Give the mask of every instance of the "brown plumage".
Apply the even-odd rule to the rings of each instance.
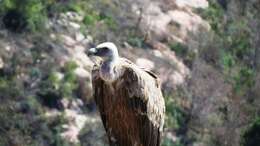
[[[165,109],[164,100],[162,95],[159,81],[156,75],[151,72],[142,69],[137,66],[126,59],[120,58],[117,63],[116,69],[119,70],[121,75],[113,81],[109,82],[103,79],[100,75],[100,66],[94,66],[92,73],[92,81],[94,93],[94,97],[97,105],[111,146],[159,146],[164,122],[164,117]]]
[[[118,79],[112,83],[107,83],[99,77],[99,69],[97,66],[93,71],[93,81],[94,97],[97,105],[106,131],[111,145],[128,146],[159,146],[163,123],[164,117],[164,101],[160,89],[160,85],[156,76],[150,72],[139,69],[134,65],[127,62],[123,62],[125,70],[122,76]]]

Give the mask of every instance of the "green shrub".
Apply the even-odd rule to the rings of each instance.
[[[255,121],[251,124],[243,134],[242,137],[241,146],[256,146],[260,145],[260,117],[257,117]]]
[[[86,15],[83,20],[83,23],[87,26],[91,26],[95,24],[95,23],[99,21],[99,19],[98,15]]]
[[[176,53],[176,55],[183,59],[184,63],[189,66],[191,66],[193,62],[193,61],[196,57],[197,55],[196,50],[195,52],[193,47],[193,49],[189,49],[188,46],[182,43],[170,43],[168,44],[170,48],[170,49]]]
[[[247,21],[245,18],[241,17],[241,19],[239,20],[231,20],[226,26],[226,31],[223,35],[222,37],[227,47],[227,51],[228,51],[238,60],[243,61],[247,60],[245,59],[251,56],[250,55],[254,53],[254,50],[251,43],[250,36],[250,31],[251,31]]]
[[[6,14],[4,13],[8,13],[10,10],[14,10],[21,14],[21,15],[25,17],[25,22],[30,30],[35,32],[37,30],[39,31],[43,29],[44,23],[45,23],[47,18],[46,11],[46,6],[43,0],[26,0],[22,1],[18,0],[2,0],[4,1],[0,2],[2,7],[1,8],[1,13]]]
[[[178,140],[175,142],[174,143],[171,139],[167,138],[164,138],[162,145],[163,146],[184,146],[184,144],[183,144]]]
[[[46,11],[42,2],[38,0],[30,0],[32,1],[28,1],[28,3],[25,7],[25,13],[29,27],[32,31],[37,31],[41,30],[44,26],[47,18]]]
[[[169,45],[170,49],[176,53],[176,54],[180,56],[185,56],[183,55],[187,54],[188,49],[187,46],[183,45],[185,44],[179,43],[170,43]]]
[[[166,97],[166,118],[165,125],[167,128],[171,128],[177,130],[180,128],[181,128],[185,121],[185,113],[180,106],[181,105],[178,105],[174,99],[175,98],[170,97]]]
[[[72,97],[73,92],[77,87],[78,86],[77,83],[77,78],[74,72],[74,71],[77,67],[77,66],[76,62],[72,61],[68,61],[70,62],[67,62],[64,68],[65,70],[64,78],[61,84],[60,92],[63,96],[68,97]]]
[[[127,35],[127,39],[126,37],[128,43],[132,46],[140,48],[144,47],[145,41],[145,37],[141,34],[139,32],[138,33],[136,28],[132,28],[130,29],[129,29],[126,35]]]
[[[252,88],[255,82],[254,80],[256,72],[253,68],[244,64],[242,64],[241,60],[235,59],[237,57],[228,52],[225,53],[222,53],[221,58],[221,62],[223,69],[223,71],[227,81],[233,85],[233,88],[235,92],[241,95],[243,95],[248,89]]]
[[[226,74],[226,78],[233,84],[234,90],[238,93],[242,93],[246,91],[252,87],[254,83],[255,70],[252,67],[251,63],[252,55],[254,54],[254,50],[250,42],[250,36],[249,32],[248,27],[244,22],[240,20],[241,21],[234,21],[234,22],[227,25],[227,30],[228,30],[222,37],[224,44],[223,46],[226,46],[226,48],[222,48],[221,61],[221,65],[223,68],[224,73]],[[239,24],[234,24],[236,22]]]
[[[48,78],[48,82],[50,82],[50,83],[56,91],[57,90],[60,88],[61,80],[62,79],[59,79],[57,72],[51,72]]]
[[[224,12],[220,5],[219,5],[217,1],[213,0],[211,1],[209,1],[209,6],[208,8],[204,10],[205,9],[198,9],[198,11],[202,17],[202,18],[206,19],[209,23],[212,29],[213,30],[218,33],[222,31],[220,31],[222,27],[223,26],[222,21],[224,14]]]
[[[47,76],[47,79],[42,80],[39,85],[40,90],[37,93],[38,97],[42,104],[50,108],[64,109],[63,108],[61,104],[61,99],[65,97],[68,98],[73,98],[74,96],[74,92],[77,88],[78,86],[77,82],[77,78],[74,72],[75,68],[76,70],[77,65],[74,61],[70,61],[65,64],[65,65],[62,73],[58,73],[60,72],[54,70],[50,72]]]
[[[78,66],[76,62],[72,61],[68,61],[65,65],[64,68],[66,73],[67,72],[73,72]]]
[[[63,11],[73,11],[78,13],[82,13],[80,12],[84,11],[82,7],[84,5],[78,1],[73,1],[75,2],[70,1],[66,6],[67,7],[64,7]]]
[[[220,43],[217,45],[220,52],[218,59],[218,65],[215,66],[220,66],[225,77],[228,82],[231,83],[236,94],[242,95],[248,91],[254,84],[255,70],[252,63],[254,60],[254,52],[255,50],[252,44],[251,36],[252,32],[251,28],[249,24],[249,19],[243,15],[239,15],[239,19],[235,19],[227,17],[223,22],[224,15],[223,10],[215,0],[211,0],[209,4],[209,8],[205,10],[201,10],[202,17],[209,21],[212,28],[214,32],[215,38],[214,42],[210,43]],[[211,47],[203,50],[209,50],[208,53],[210,53]]]
[[[34,67],[32,68],[31,68],[30,72],[30,76],[33,78],[37,78],[41,76],[41,72],[39,68]]]
[[[1,2],[0,0],[1,7],[0,8],[1,12],[3,12],[7,10],[8,9],[15,9],[16,7],[16,1],[12,0],[2,0]]]
[[[43,84],[42,88],[48,92],[52,92],[59,96],[64,97],[71,98],[73,97],[73,93],[78,86],[77,82],[77,78],[74,72],[74,71],[77,67],[77,65],[74,61],[70,61],[66,63],[64,67],[64,74],[63,78],[60,79],[58,76],[58,72],[54,71],[49,74],[47,81],[44,81]]]
[[[144,41],[143,38],[135,36],[130,37],[128,39],[128,43],[133,46],[135,47],[142,48],[143,46]]]
[[[103,21],[105,25],[112,29],[115,29],[117,25],[114,18],[108,14],[110,13],[108,12],[100,11],[99,7],[98,9],[97,7],[97,3],[95,1],[91,0],[87,0],[83,1],[69,2],[66,7],[63,8],[63,11],[74,11],[76,12],[84,15],[83,23],[85,26],[93,28],[98,22]],[[102,1],[98,3],[98,4],[101,7],[107,3],[103,1]]]
[[[165,125],[164,124],[165,131],[171,132],[174,131],[176,137],[176,141],[174,141],[169,137],[165,136],[163,139],[162,145],[165,146],[185,146],[184,141],[187,141],[188,139],[186,136],[187,133],[186,128],[188,120],[188,114],[185,108],[181,105],[182,101],[184,101],[188,102],[186,98],[184,97],[188,97],[190,96],[189,93],[187,93],[183,87],[179,87],[173,92],[175,93],[164,93],[165,95],[164,97],[166,106]],[[183,139],[184,136],[184,134],[187,139]]]
[[[0,77],[0,89],[1,97],[4,98],[15,98],[23,95],[23,91],[20,89],[24,89],[18,85],[17,84],[14,77],[13,77],[10,79]]]
[[[222,66],[224,70],[224,72],[225,72],[229,73],[230,69],[234,66],[236,62],[234,56],[229,53],[223,51],[221,54],[221,63],[220,63]]]
[[[44,112],[42,112],[43,108],[36,98],[32,96],[26,97],[21,96],[19,99],[13,98],[8,98],[1,102],[0,105],[0,145],[3,146],[15,145],[26,146],[33,146],[56,145],[57,141],[56,137],[60,136],[59,131],[55,130],[66,122],[61,116],[55,117],[48,119],[43,116]]]
[[[248,89],[252,88],[255,82],[254,79],[255,75],[255,71],[253,69],[246,67],[244,67],[239,70],[238,75],[237,73],[234,77],[235,84],[234,88],[236,92],[241,93],[241,91],[246,91]]]

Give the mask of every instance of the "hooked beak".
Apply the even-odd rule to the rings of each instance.
[[[95,56],[97,52],[97,49],[95,48],[91,48],[87,51],[87,55],[90,56]]]

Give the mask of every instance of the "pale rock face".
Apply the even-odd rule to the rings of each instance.
[[[82,44],[84,45],[82,46],[87,46],[91,43],[93,43],[93,39],[92,36],[88,35],[83,37],[85,38],[79,42]]]
[[[208,6],[209,5],[207,0],[176,0],[176,5],[179,7],[185,7],[189,6],[187,7],[200,8],[207,8]]]
[[[51,32],[50,37],[51,39],[55,40],[57,38],[56,34],[52,33]]]
[[[65,13],[61,13],[60,16],[60,18],[67,19],[67,15]]]
[[[71,22],[69,22],[69,26],[70,26],[75,29],[77,30],[80,29],[81,26],[77,23]]]
[[[69,121],[69,123],[62,126],[62,127],[66,129],[61,135],[64,138],[73,143],[77,143],[79,142],[78,137],[79,134],[81,129],[84,127],[86,120],[87,122],[87,117],[84,115],[79,113],[79,111],[72,110],[70,109],[66,109],[65,111],[65,115],[64,115]]]
[[[61,41],[65,43],[64,44],[68,46],[72,46],[76,44],[76,41],[71,37],[67,35],[60,35],[60,38],[63,40]]]
[[[147,6],[146,6],[145,10],[142,15],[143,15],[141,23],[141,28],[144,32],[153,30],[152,31],[155,35],[159,37],[164,36],[167,32],[167,25],[171,20],[171,19],[167,14],[163,13],[158,4],[153,2],[152,2]],[[134,12],[135,11],[138,13],[136,14],[140,13],[138,10],[139,6],[138,6],[134,8]]]
[[[174,52],[163,51],[163,53],[162,51],[163,55],[173,62],[174,62],[174,66],[175,66],[178,72],[178,73],[174,71],[173,75],[172,73],[173,76],[176,75],[178,76],[174,79],[179,79],[174,81],[179,81],[175,83],[184,83],[181,81],[185,81],[185,78],[189,76],[190,75],[190,71],[188,67],[180,60],[177,57]],[[177,85],[179,84],[174,84]]]
[[[150,1],[144,0],[134,5],[133,4],[132,9],[137,15],[142,15],[141,24],[140,22],[140,27],[143,32],[149,32],[152,38],[159,40],[169,39],[178,42],[185,42],[189,36],[188,37],[189,32],[194,32],[204,27],[207,31],[210,28],[208,22],[204,21],[199,15],[193,12],[192,8],[207,8],[209,3],[205,0],[178,0],[174,2],[180,9],[175,7],[168,10],[163,10],[160,2],[156,1]],[[140,9],[141,7],[143,11],[141,14]]]
[[[4,62],[2,58],[0,58],[0,68],[1,70],[4,66]]]
[[[152,50],[146,51],[148,50],[138,49],[124,48],[124,52],[123,50],[120,55],[131,60],[135,60],[137,58],[139,59],[137,59],[135,63],[139,66],[143,67],[149,70],[153,70],[158,76],[162,84],[165,88],[163,89],[170,90],[174,89],[179,85],[183,85],[186,81],[186,79],[190,77],[190,72],[189,68],[185,65],[181,59],[176,56],[174,52],[170,50],[167,46],[159,45],[158,44],[156,50]],[[139,58],[141,56],[143,56],[143,58]]]
[[[78,21],[79,22],[83,20],[84,18],[84,17],[76,12],[68,12],[65,14],[63,14],[63,18],[64,17],[72,21]]]
[[[53,27],[57,30],[58,30],[62,31],[64,27],[68,29],[69,30],[78,31],[80,28],[81,27],[79,23],[80,22],[84,19],[83,15],[79,14],[75,12],[65,12],[67,13],[62,13],[60,14],[58,19],[54,21],[49,23],[50,28],[51,27]]]
[[[166,137],[170,139],[174,142],[176,142],[178,139],[176,136],[169,132],[170,133],[166,133]]]
[[[93,37],[89,35],[87,36],[86,37],[87,41],[89,42],[93,42]]]
[[[64,76],[64,74],[60,72],[54,72],[54,73],[58,80],[62,80]]]
[[[80,99],[74,99],[76,100],[72,100],[70,105],[70,109],[71,109],[78,112],[78,113],[82,113],[81,107],[85,106],[84,105],[83,101]]]
[[[89,72],[82,68],[79,67],[74,70],[76,71],[74,71],[77,76],[81,78],[90,78],[90,76],[91,76]]]
[[[199,16],[193,13],[188,13],[183,11],[177,10],[173,10],[175,11],[169,11],[168,13],[171,18],[171,20],[175,22],[179,25],[180,35],[184,37],[182,38],[187,38],[189,32],[195,32],[201,27],[205,28],[205,29],[209,30],[210,26],[210,25]]]
[[[44,115],[46,118],[55,117],[59,116],[60,114],[60,112],[59,111],[55,109],[56,110],[50,110],[46,111]]]
[[[147,70],[152,70],[154,67],[154,62],[151,61],[147,59],[143,58],[138,58],[136,61],[136,65],[137,65],[142,68],[149,69]]]
[[[69,106],[70,101],[66,98],[63,98],[61,101],[61,103],[64,108],[68,108]]]
[[[75,38],[77,42],[78,40],[78,42],[84,40],[85,38],[85,37],[82,33],[78,32],[75,34]]]
[[[83,46],[79,45],[76,46],[72,49],[73,51],[72,50],[71,55],[73,59],[77,64],[80,67],[85,68],[85,67],[90,69],[93,64],[93,63],[90,59],[84,52],[85,48]]]
[[[85,134],[87,135],[92,133],[92,130],[96,132],[95,133],[99,136],[93,137],[91,138],[95,140],[96,141],[91,142],[93,146],[94,145],[99,145],[100,141],[105,134],[104,131],[103,127],[101,125],[101,120],[98,115],[83,114],[83,112],[78,110],[72,109],[67,109],[64,111],[64,115],[66,119],[68,119],[69,122],[66,124],[62,125],[62,128],[65,129],[64,132],[61,133],[61,137],[62,137],[70,142],[75,144],[83,141],[78,139],[83,136],[80,134]],[[104,145],[104,143],[100,144],[103,145]],[[89,142],[87,139],[87,143]]]
[[[170,77],[170,79],[171,79],[173,84],[176,85],[180,85],[185,82],[185,77],[184,79],[183,75],[176,71],[175,72],[174,71]]]
[[[162,58],[163,57],[162,53],[158,50],[154,50],[153,52],[154,56]]]
[[[68,26],[69,21],[66,19],[59,19],[58,21],[57,19],[57,24],[61,26]]]
[[[5,45],[5,50],[8,51],[12,50],[11,49],[11,46],[7,45],[6,47]]]

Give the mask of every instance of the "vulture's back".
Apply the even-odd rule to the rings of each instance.
[[[120,66],[123,72],[121,77],[112,83],[108,83],[102,80],[99,75],[99,68],[94,68],[92,74],[92,78],[94,93],[94,97],[97,105],[106,131],[109,139],[110,145],[127,146],[160,146],[160,138],[164,122],[164,115],[165,109],[164,100],[161,92],[160,85],[157,77],[152,73],[141,69],[136,66],[130,62],[122,58]]]

